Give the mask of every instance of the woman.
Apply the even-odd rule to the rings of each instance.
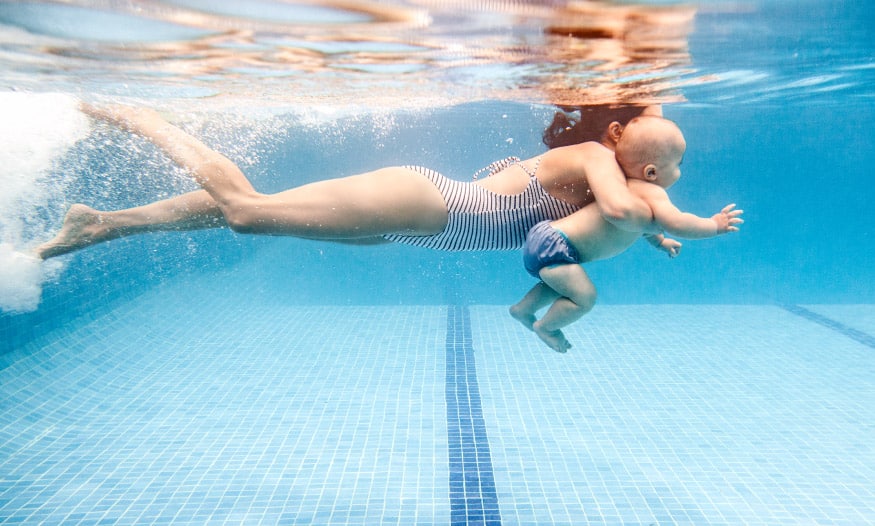
[[[528,160],[511,159],[492,166],[490,178],[469,182],[454,181],[424,167],[398,166],[342,178],[324,180],[273,194],[258,193],[235,163],[168,122],[153,110],[122,106],[100,107],[84,104],[80,107],[88,115],[149,139],[178,164],[188,170],[203,190],[138,207],[116,211],[98,211],[81,204],[72,206],[57,237],[37,248],[37,255],[44,259],[71,252],[100,242],[138,233],[166,230],[190,230],[225,226],[242,233],[288,236],[356,244],[372,244],[393,241],[444,250],[500,250],[521,248],[529,228],[540,221],[561,218],[597,200],[605,218],[623,229],[638,229],[651,218],[649,208],[626,189],[624,176],[614,157],[613,148],[622,133],[622,125],[615,121],[606,128],[604,140],[556,148]]]

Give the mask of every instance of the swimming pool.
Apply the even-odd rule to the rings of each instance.
[[[505,310],[532,284],[516,252],[445,254],[397,245],[354,247],[291,239],[243,236],[225,230],[157,233],[115,240],[61,259],[51,276],[16,274],[6,264],[0,350],[0,522],[33,524],[152,523],[187,524],[875,524],[875,455],[871,444],[875,419],[875,285],[868,171],[872,159],[873,39],[861,5],[703,2],[692,11],[670,8],[672,38],[651,56],[634,46],[636,63],[611,62],[592,41],[617,42],[601,10],[576,27],[587,50],[545,48],[545,27],[565,28],[540,7],[515,2],[468,9],[451,3],[400,2],[387,12],[364,2],[358,10],[260,2],[247,4],[249,12],[218,12],[201,2],[144,3],[139,13],[128,6],[12,2],[0,5],[5,106],[30,110],[3,133],[7,147],[0,243],[22,245],[56,229],[64,208],[77,201],[118,209],[197,188],[146,142],[98,125],[82,129],[68,97],[152,104],[237,162],[264,192],[389,164],[422,163],[461,180],[495,159],[542,152],[541,136],[568,84],[614,95],[631,90],[654,97],[688,137],[683,178],[670,192],[678,206],[705,215],[732,201],[746,210],[741,233],[686,243],[679,259],[667,260],[642,243],[613,259],[587,266],[601,295],[596,309],[566,331],[574,346],[567,355],[550,353]]]

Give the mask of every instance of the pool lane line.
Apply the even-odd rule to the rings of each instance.
[[[846,325],[842,323],[807,309],[798,305],[782,305],[782,308],[792,313],[809,320],[840,333],[858,342],[871,348],[875,349],[875,337]]]
[[[501,520],[488,440],[481,404],[472,343],[469,309],[465,306],[452,305],[448,307],[446,345],[446,393],[449,464],[449,490],[452,525],[481,524],[488,526],[497,526],[501,524]]]

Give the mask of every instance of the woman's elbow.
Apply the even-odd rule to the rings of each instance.
[[[617,221],[624,221],[631,217],[632,217],[634,211],[631,207],[627,206],[609,204],[600,206],[603,217],[607,220],[612,222]]]
[[[653,217],[650,208],[645,205],[640,207],[635,203],[621,203],[602,207],[602,216],[608,221],[614,224],[620,224],[630,226],[644,226],[652,222]]]

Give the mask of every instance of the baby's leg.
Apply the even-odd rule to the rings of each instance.
[[[557,299],[559,295],[543,282],[539,282],[532,287],[520,301],[509,308],[510,315],[518,321],[529,330],[533,330],[533,325],[536,320],[536,313]]]
[[[558,352],[566,352],[571,346],[560,329],[579,319],[591,310],[595,303],[597,295],[595,287],[581,265],[573,264],[568,264],[544,268],[540,273],[541,279],[561,297],[556,300],[544,316],[533,324],[533,330],[547,345]]]

